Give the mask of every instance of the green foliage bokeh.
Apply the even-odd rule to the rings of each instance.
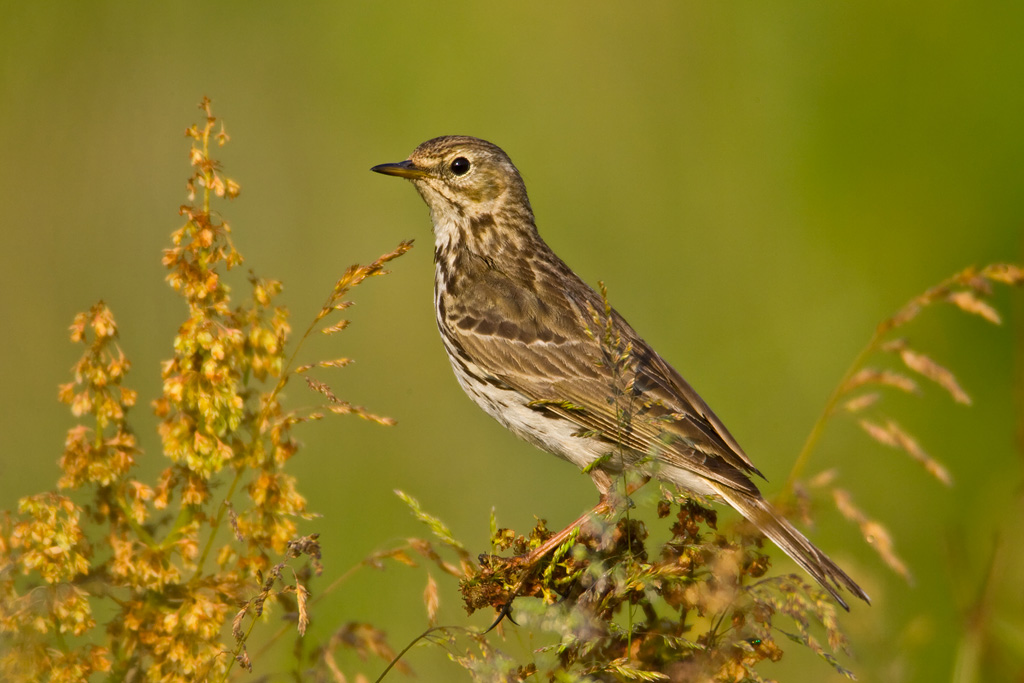
[[[491,507],[504,525],[527,529],[537,514],[558,527],[595,501],[591,484],[570,467],[504,433],[460,394],[433,328],[429,217],[412,189],[368,173],[370,165],[402,159],[423,139],[452,132],[489,138],[507,150],[525,176],[543,236],[589,282],[606,281],[613,304],[703,394],[777,490],[827,395],[876,324],[921,290],[969,264],[1020,259],[1024,165],[1022,7],[992,3],[923,7],[885,3],[733,5],[650,3],[640,10],[610,3],[486,6],[475,3],[180,4],[171,6],[43,2],[0,9],[0,221],[5,265],[0,269],[1,375],[0,508],[12,508],[18,497],[53,487],[68,415],[55,396],[77,354],[65,334],[73,315],[103,297],[115,311],[142,403],[132,414],[151,473],[163,467],[147,400],[160,390],[159,366],[185,313],[165,283],[159,257],[179,219],[188,165],[181,136],[201,95],[213,97],[234,141],[222,158],[243,189],[228,218],[249,265],[285,283],[281,300],[303,326],[347,264],[372,260],[402,239],[417,238],[417,248],[393,266],[393,276],[361,291],[346,335],[318,340],[311,357],[349,356],[358,362],[330,378],[340,394],[399,421],[395,429],[337,419],[305,426],[293,470],[319,519],[303,524],[302,533],[320,532],[326,571],[339,573],[385,542],[419,532],[392,489],[401,487],[484,551]],[[825,435],[813,468],[838,467],[862,507],[886,522],[917,580],[911,589],[882,566],[853,528],[834,515],[821,518],[814,540],[864,582],[876,605],[854,609],[847,627],[862,672],[891,680],[933,680],[948,677],[965,621],[958,605],[980,585],[996,531],[1011,535],[1021,460],[1014,443],[1013,348],[1022,342],[1020,304],[1003,295],[1004,329],[948,311],[931,314],[912,331],[920,346],[954,370],[975,404],[964,409],[932,389],[900,406],[904,421],[951,470],[956,486],[945,490],[906,458],[837,423]],[[361,574],[311,625],[311,638],[350,618],[374,621],[401,644],[423,629],[422,582],[390,572]],[[797,652],[774,677],[788,681],[821,680],[829,671]],[[412,661],[425,680],[443,680],[446,665],[435,651]],[[463,618],[453,585],[442,585],[442,621]],[[287,391],[293,406],[317,402],[297,382]]]

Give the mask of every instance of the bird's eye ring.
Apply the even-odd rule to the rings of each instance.
[[[459,156],[450,163],[450,169],[453,174],[457,176],[465,175],[470,169],[470,163],[467,158]]]

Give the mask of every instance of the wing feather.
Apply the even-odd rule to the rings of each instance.
[[[582,432],[597,433],[606,440],[623,444],[638,458],[651,455],[665,463],[747,493],[757,492],[749,474],[760,474],[726,428],[688,383],[644,342],[621,316],[612,311],[613,331],[632,350],[625,377],[616,377],[609,363],[601,361],[605,356],[600,340],[586,331],[596,326],[590,317],[593,310],[604,312],[604,303],[597,294],[580,281],[578,288],[562,288],[562,297],[538,296],[537,289],[552,293],[541,283],[534,289],[508,287],[498,274],[491,274],[492,284],[485,278],[478,279],[475,293],[486,300],[504,302],[498,306],[486,307],[472,306],[473,317],[453,311],[449,334],[480,371],[517,391],[539,410],[549,411],[577,424]],[[587,300],[580,302],[570,299],[567,292],[586,292]],[[620,419],[619,408],[630,411],[628,425]]]

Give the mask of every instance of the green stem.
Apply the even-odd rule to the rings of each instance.
[[[351,567],[340,575],[325,589],[318,592],[317,597],[313,598],[309,603],[310,608],[314,607],[335,591],[339,586],[350,578],[356,571],[369,565],[368,558]],[[278,629],[259,649],[250,655],[250,659],[254,661],[271,649],[271,648],[285,633],[294,628],[293,624],[286,624]],[[407,543],[400,547],[407,549],[412,547],[410,544]]]
[[[245,469],[238,469],[234,478],[224,499],[224,502],[220,505],[215,519],[211,526],[210,532],[196,567],[196,571],[189,581],[189,585],[194,585],[201,577],[205,563],[211,551],[224,516],[228,508],[228,503],[232,498],[243,475]]]
[[[65,638],[59,627],[54,629],[54,633],[58,647],[64,654],[67,654],[71,651]],[[56,625],[60,620],[52,608],[51,611],[51,618]],[[50,591],[55,591],[56,589],[51,587]]]
[[[305,342],[312,334],[320,322],[323,318],[319,314],[314,318],[298,341],[294,350],[286,362],[277,385],[273,389],[261,408],[260,425],[266,417],[268,407],[275,401],[277,396],[286,385],[293,373],[292,369],[299,354]]]
[[[227,681],[231,671],[236,661],[239,661],[235,658],[243,651],[244,646],[252,632],[257,622],[258,618],[254,615],[249,624],[248,628],[240,640],[231,654],[233,655],[227,667],[221,680],[221,683],[225,683]]]
[[[117,504],[124,516],[125,520],[134,533],[150,548],[162,548],[164,544],[158,544],[151,534],[135,520],[127,503],[120,494],[115,494],[114,497]]]
[[[846,393],[850,381],[869,356],[876,351],[886,331],[883,326],[879,326],[866,346],[860,351],[833,390],[813,426],[798,455],[788,476],[780,496],[785,499],[792,495],[796,483],[802,475],[804,470],[824,431],[826,424],[835,412],[841,399]]]
[[[209,215],[210,211],[210,187],[213,175],[206,166],[202,169],[204,180],[203,203],[203,210],[205,214]],[[213,124],[208,115],[208,120],[203,130],[202,139],[203,153],[202,157],[205,161],[210,159],[209,152],[209,139]]]
[[[428,629],[415,638],[392,659],[387,666],[374,683],[380,683],[409,650],[421,640],[424,639],[434,631],[441,631],[454,629],[455,627],[436,626]],[[469,629],[458,629],[463,630],[469,632]]]
[[[184,528],[193,520],[195,515],[193,506],[183,506],[178,515],[172,528],[164,538],[159,545],[159,549],[165,549],[171,546],[181,535]]]

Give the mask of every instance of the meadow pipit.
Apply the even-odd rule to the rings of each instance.
[[[521,438],[588,471],[602,496],[597,511],[608,511],[615,477],[628,471],[659,478],[694,494],[725,501],[763,532],[848,610],[837,589],[840,585],[867,602],[864,591],[763,498],[750,475],[761,475],[734,438],[691,386],[634,331],[616,311],[606,310],[604,298],[587,285],[540,239],[522,178],[506,153],[491,143],[471,137],[453,136],[434,138],[418,146],[406,161],[375,166],[372,171],[410,179],[430,209],[435,240],[435,305],[437,322],[450,363],[463,390],[486,412]],[[530,555],[534,559],[563,541],[586,515]]]

